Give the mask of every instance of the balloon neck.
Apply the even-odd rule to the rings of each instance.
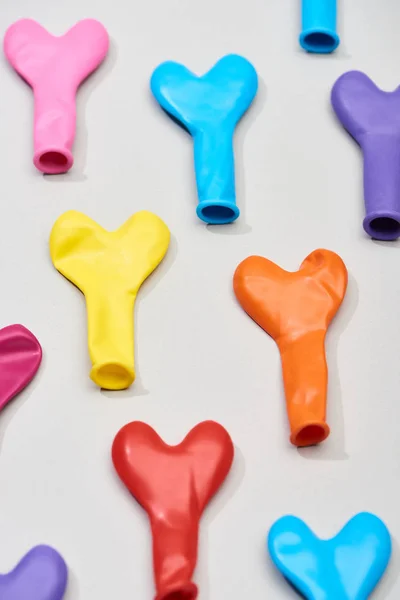
[[[57,82],[53,83],[48,79],[45,86],[35,86],[34,143],[34,164],[39,171],[48,174],[58,174],[67,172],[73,165],[72,148],[75,136],[76,124],[76,110],[75,91],[65,85],[60,89]]]
[[[107,285],[105,290],[94,290],[86,294],[88,322],[88,338],[89,350],[92,362],[91,378],[100,388],[114,390],[127,389],[135,379],[134,360],[134,322],[133,313],[135,297],[126,291],[116,289],[110,290]]]
[[[162,516],[152,517],[151,524],[153,539],[153,553],[154,569],[157,592],[156,600],[194,600],[198,594],[198,587],[191,581],[197,560],[199,517],[190,513],[191,509],[189,505],[187,515],[182,515],[182,510],[178,510],[174,516],[173,511],[162,512]]]
[[[281,355],[285,393],[291,432],[290,442],[299,447],[315,445],[325,440],[329,434],[329,427],[326,422],[327,372],[327,368],[324,345],[325,331],[319,330],[306,333],[295,339],[278,341]]]
[[[386,241],[395,240],[400,236],[400,136],[389,133],[381,134],[375,133],[362,135],[359,141],[363,149],[364,161],[364,194],[366,213],[364,221],[364,229],[372,238]]]

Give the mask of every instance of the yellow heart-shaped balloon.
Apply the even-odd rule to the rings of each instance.
[[[86,298],[88,321],[88,343],[92,366],[90,376],[95,383],[105,389],[116,390],[128,388],[135,379],[134,362],[134,333],[133,312],[136,295],[142,283],[154,270],[162,260],[168,249],[170,234],[166,225],[159,217],[149,211],[141,211],[133,215],[118,229],[111,232],[107,231],[85,215],[76,211],[68,211],[59,217],[53,227],[50,237],[50,252],[53,263],[57,270],[81,290]]]

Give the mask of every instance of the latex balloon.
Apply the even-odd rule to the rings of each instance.
[[[366,213],[363,223],[364,231],[373,238],[385,241],[396,240],[400,235],[400,171],[399,167],[400,153],[400,86],[392,92],[387,92],[380,89],[363,72],[351,71],[341,76],[332,88],[332,105],[341,123],[362,148],[364,160],[364,196]]]
[[[90,356],[93,364],[90,376],[95,383],[104,389],[117,390],[129,387],[135,378],[134,363],[133,312],[136,295],[142,283],[160,263],[167,251],[170,238],[169,230],[163,221],[152,213],[145,211],[138,212],[127,220],[120,228],[112,232],[108,232],[84,214],[74,211],[70,211],[61,215],[54,225],[50,237],[50,252],[54,267],[84,293],[87,305],[88,325],[88,341]]]
[[[302,30],[299,39],[300,45],[307,51],[312,53],[325,54],[333,52],[341,42],[336,31],[337,11],[337,0],[302,0]]]
[[[234,450],[230,436],[222,426],[212,421],[207,421],[199,424],[191,430],[184,440],[176,446],[168,446],[151,427],[141,422],[130,423],[120,430],[113,443],[112,456],[117,473],[132,494],[149,515],[153,540],[154,572],[157,592],[156,600],[194,600],[198,593],[197,586],[191,581],[197,559],[199,520],[206,505],[224,481],[232,465]]]
[[[73,163],[72,147],[74,141],[76,125],[76,93],[79,86],[99,65],[104,59],[108,51],[109,39],[105,28],[96,20],[86,19],[79,22],[66,33],[59,37],[51,35],[38,23],[30,19],[22,19],[10,26],[5,34],[4,45],[5,55],[12,66],[33,89],[35,104],[34,129],[34,163],[38,170],[48,174],[64,173],[70,169]]]
[[[36,337],[27,329],[21,325],[10,325],[0,330],[0,410],[6,406],[6,404],[28,385],[35,375],[40,365],[42,358],[42,349]]]
[[[233,280],[234,291],[241,306],[277,343],[281,356],[287,408],[291,431],[290,441],[297,446],[309,446],[323,441],[330,434],[326,420],[327,368],[324,345],[327,328],[342,302],[347,286],[347,270],[341,258],[333,252],[319,249],[313,252],[306,258],[297,272],[287,272],[266,258],[255,256],[248,257],[237,267]]]
[[[67,567],[62,557],[53,548],[46,546],[37,546],[28,553],[10,573],[4,575],[0,575],[0,596],[1,600],[61,600],[64,596],[67,584]]]
[[[245,58],[235,55],[227,55],[219,60],[205,75],[199,77],[180,64],[172,62],[163,63],[155,69],[151,79],[151,90],[156,99],[164,110],[193,135],[194,149],[194,162],[198,195],[197,216],[207,223],[218,224],[229,223],[237,219],[240,213],[236,200],[234,168],[233,137],[235,126],[249,107],[257,91],[258,79],[255,69]]]
[[[368,513],[359,513],[351,519],[335,537],[327,540],[320,540],[303,521],[293,516],[287,516],[280,519],[272,526],[268,538],[268,546],[271,557],[275,565],[283,575],[306,600],[367,600],[385,571],[391,555],[391,541],[389,532],[384,523],[377,517]]]

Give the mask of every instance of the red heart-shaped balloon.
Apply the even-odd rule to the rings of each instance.
[[[191,580],[196,563],[199,520],[206,505],[226,478],[232,464],[234,452],[232,440],[226,430],[217,423],[208,420],[195,426],[180,444],[173,446],[166,444],[151,427],[141,422],[132,422],[121,429],[114,440],[112,451],[113,462],[119,476],[132,494],[148,513],[152,529],[154,570],[157,590],[156,600],[165,600],[172,597],[177,600],[192,600],[197,597],[197,587]]]

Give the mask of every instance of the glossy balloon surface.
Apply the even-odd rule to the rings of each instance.
[[[367,600],[385,571],[391,555],[391,542],[390,535],[384,523],[377,516],[367,513],[359,513],[351,519],[334,538],[326,540],[319,539],[302,520],[292,516],[287,516],[280,519],[272,526],[268,538],[268,546],[271,558],[286,579],[308,600]]]
[[[157,67],[151,78],[151,90],[162,108],[192,134],[194,143],[194,162],[198,196],[197,216],[209,224],[220,224],[229,223],[238,218],[240,212],[236,202],[233,136],[236,125],[255,97],[258,87],[258,77],[253,65],[243,57],[236,55],[227,55],[220,59],[208,72],[198,77],[183,65],[175,62],[166,62]]]
[[[234,450],[230,436],[222,426],[212,421],[206,421],[194,427],[180,444],[173,446],[167,445],[151,427],[141,422],[133,422],[120,429],[113,443],[112,456],[117,473],[128,489],[149,515],[153,540],[153,553],[154,571],[158,600],[194,600],[197,596],[197,586],[191,581],[197,558],[199,520],[206,505],[224,481],[232,465]]]
[[[0,329],[0,410],[5,407],[8,403],[12,399],[28,385],[35,375],[40,365],[42,358],[42,349],[40,344],[34,335],[27,329],[21,325],[11,325]]]

